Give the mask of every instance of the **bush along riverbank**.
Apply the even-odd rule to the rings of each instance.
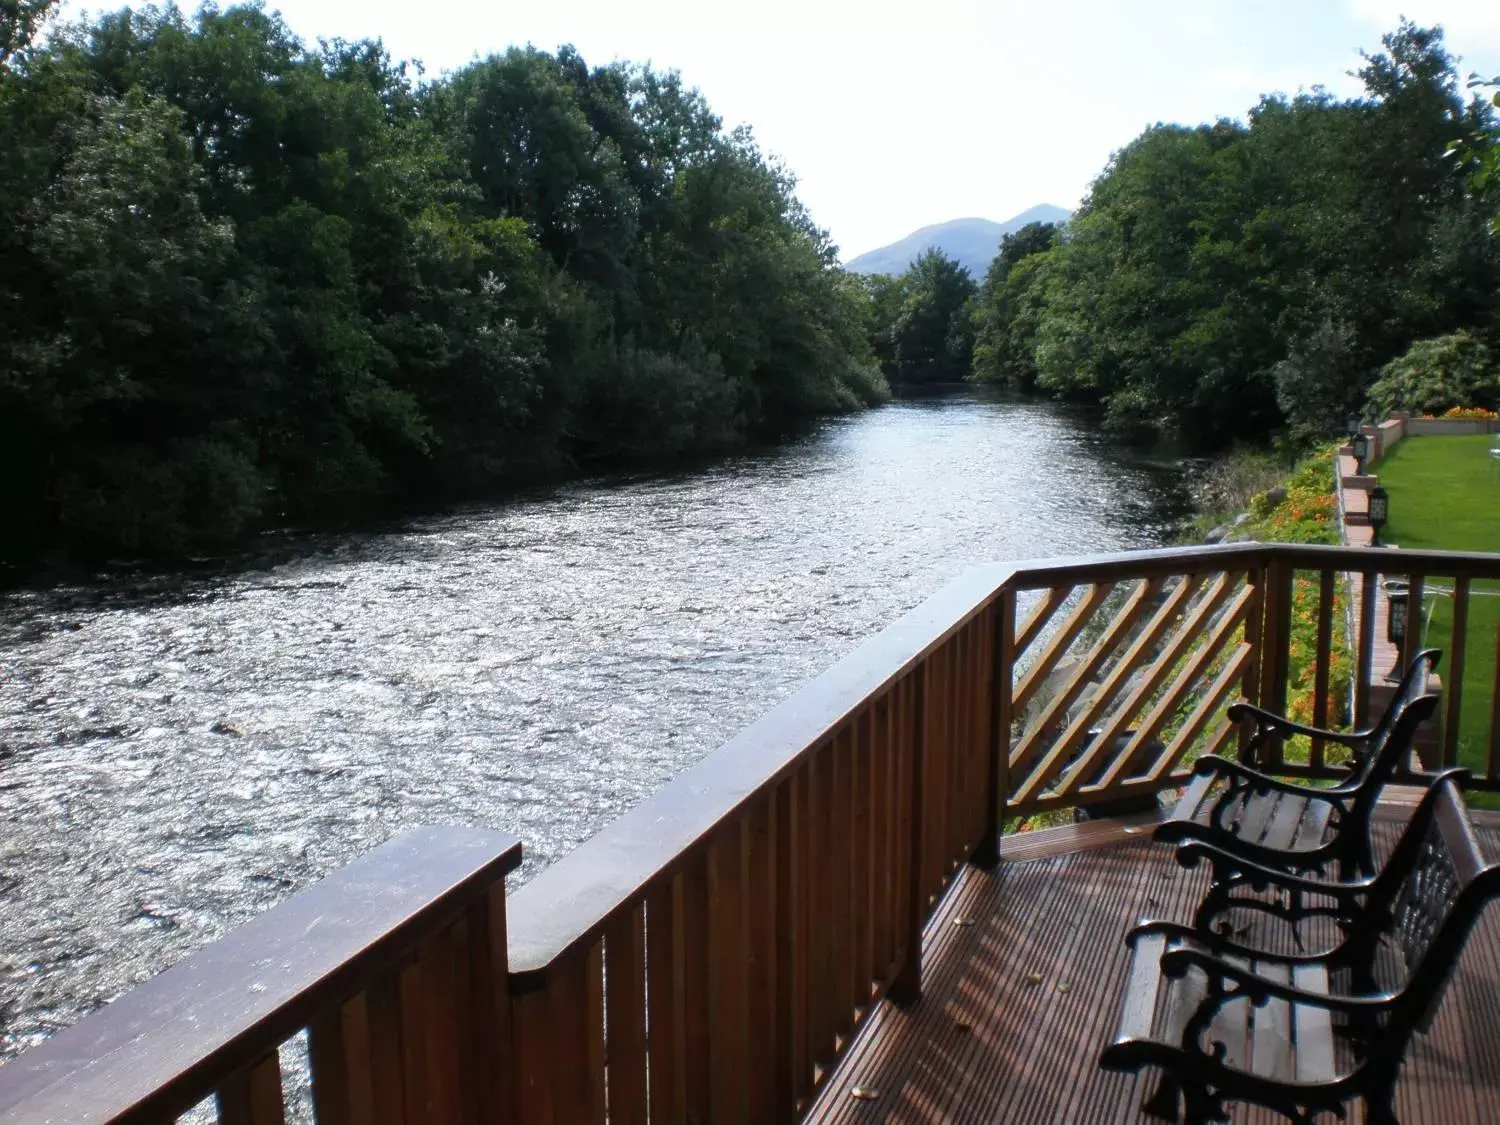
[[[1192,541],[1213,542],[1245,541],[1337,545],[1343,542],[1334,484],[1335,446],[1321,447],[1287,469],[1272,452],[1239,452],[1205,471],[1205,483],[1199,490],[1200,502],[1221,505],[1203,511],[1188,524],[1183,535]],[[1296,722],[1341,728],[1347,725],[1354,664],[1348,629],[1336,625],[1349,620],[1350,594],[1346,580],[1335,581],[1330,612],[1335,623],[1331,641],[1328,714],[1321,717],[1315,714],[1315,675],[1317,632],[1322,592],[1312,577],[1297,576],[1293,581],[1287,711]],[[1311,749],[1303,738],[1288,743],[1287,759],[1294,762],[1305,762]]]

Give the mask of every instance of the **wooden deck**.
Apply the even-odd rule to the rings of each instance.
[[[870,1122],[1077,1123],[1088,1124],[1155,1122],[1138,1111],[1150,1079],[1101,1071],[1096,1058],[1115,1033],[1129,956],[1122,935],[1142,915],[1187,920],[1204,887],[1205,873],[1179,868],[1170,849],[1150,842],[1150,825],[1109,823],[1007,838],[1006,860],[995,873],[966,869],[925,931],[922,1000],[905,1010],[883,1002],[868,1017],[847,1054],[825,1083],[805,1120],[822,1125],[863,1125]],[[1397,1107],[1403,1125],[1449,1125],[1500,1121],[1500,917],[1493,911],[1470,941],[1431,1034],[1420,1037],[1402,1072]],[[1500,847],[1500,832],[1491,816],[1480,825],[1483,845],[1492,856]],[[1282,1122],[1280,1116],[1238,1107],[1234,1122]],[[1400,826],[1389,818],[1376,825],[1383,850],[1392,846]],[[1361,1108],[1349,1120],[1363,1121]]]

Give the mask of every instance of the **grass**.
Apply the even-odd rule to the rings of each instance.
[[[1404,439],[1377,467],[1381,483],[1390,492],[1390,517],[1382,538],[1405,548],[1500,552],[1500,480],[1495,477],[1489,450],[1491,435],[1450,437],[1422,436]],[[1500,624],[1500,581],[1474,582],[1470,598],[1458,743],[1458,764],[1486,773],[1496,680],[1496,639]],[[1445,650],[1444,668],[1451,666],[1452,598],[1441,594],[1428,597],[1425,644]],[[1434,580],[1433,585],[1450,586],[1448,581]]]

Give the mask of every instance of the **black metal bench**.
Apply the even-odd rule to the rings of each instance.
[[[1320,788],[1275,778],[1242,763],[1215,756],[1204,756],[1195,765],[1194,776],[1170,818],[1158,827],[1153,838],[1162,842],[1202,841],[1218,848],[1211,888],[1199,911],[1199,924],[1204,927],[1229,904],[1231,892],[1243,880],[1234,873],[1233,857],[1281,870],[1312,872],[1334,865],[1340,878],[1347,880],[1373,873],[1369,823],[1382,790],[1407,760],[1417,728],[1431,716],[1440,698],[1426,691],[1427,679],[1442,653],[1428,649],[1412,661],[1380,723],[1369,731],[1345,734],[1306,727],[1242,702],[1229,709],[1230,718],[1253,724],[1249,753],[1267,739],[1300,734],[1323,737],[1349,747],[1355,757],[1348,776],[1336,786]],[[1200,853],[1185,849],[1179,855],[1190,866]]]
[[[1486,864],[1462,800],[1457,769],[1441,775],[1423,800],[1380,875],[1350,883],[1321,883],[1276,869],[1260,869],[1259,878],[1272,888],[1329,896],[1352,923],[1334,949],[1315,955],[1278,955],[1220,939],[1210,948],[1192,927],[1165,922],[1144,922],[1128,935],[1132,958],[1117,1040],[1102,1053],[1101,1066],[1118,1070],[1161,1069],[1162,1083],[1142,1108],[1155,1116],[1194,1124],[1224,1120],[1227,1101],[1253,1102],[1305,1123],[1324,1110],[1343,1116],[1343,1105],[1362,1098],[1370,1123],[1392,1123],[1395,1082],[1413,1031],[1428,1029],[1455,963],[1483,907],[1500,891],[1500,866]]]

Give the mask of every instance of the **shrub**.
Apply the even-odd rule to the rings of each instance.
[[[1386,364],[1369,393],[1368,406],[1376,417],[1383,418],[1395,411],[1405,411],[1415,415],[1438,415],[1455,408],[1474,407],[1493,409],[1500,405],[1500,381],[1487,346],[1466,331],[1414,343],[1404,355]]]

